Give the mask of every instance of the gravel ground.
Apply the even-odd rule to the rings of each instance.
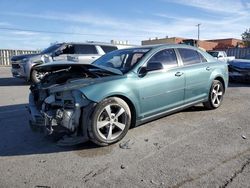
[[[25,108],[28,102],[29,85],[23,81],[11,77],[10,68],[0,66],[0,187],[250,187],[250,85],[237,84],[230,85],[225,96],[223,104],[218,110],[206,111],[199,105],[143,125],[130,130],[125,138],[119,143],[106,147],[97,147],[90,142],[73,147],[59,147],[53,142],[48,140],[42,135],[31,131],[28,124],[28,114]],[[129,149],[119,148],[124,142]]]

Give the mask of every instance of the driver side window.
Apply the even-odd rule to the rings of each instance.
[[[165,49],[163,50],[158,52],[154,55],[153,56],[148,62],[148,63],[161,62],[164,67],[165,68],[169,68],[176,67],[178,65],[177,60],[177,59],[174,49]]]
[[[62,54],[74,54],[74,46],[72,45],[68,45],[62,50]]]

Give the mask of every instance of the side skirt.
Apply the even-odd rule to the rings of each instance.
[[[172,114],[176,112],[180,111],[193,106],[207,101],[207,99],[204,99],[200,100],[190,103],[183,105],[179,107],[174,108],[164,112],[151,116],[144,118],[141,119],[136,121],[136,126],[138,126],[145,123],[161,118],[167,115]]]

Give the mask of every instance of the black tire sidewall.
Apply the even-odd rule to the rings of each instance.
[[[112,97],[105,99],[98,104],[97,105],[92,115],[91,122],[90,126],[91,126],[89,131],[91,131],[90,136],[92,141],[98,144],[99,145],[106,145],[118,142],[120,140],[125,136],[129,129],[131,124],[131,112],[129,107],[125,101],[117,97]],[[112,104],[117,104],[123,107],[125,111],[127,118],[127,122],[125,128],[121,134],[115,139],[108,141],[102,138],[99,134],[97,128],[97,120],[99,116],[99,115],[107,105],[111,105]]]

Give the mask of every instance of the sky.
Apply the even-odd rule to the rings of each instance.
[[[250,0],[180,0],[176,1],[172,0],[22,0],[0,0],[0,49],[43,49],[56,42],[84,42],[89,41],[110,42],[110,40],[117,40],[124,41],[128,40],[130,44],[140,45],[142,40],[146,40],[150,38],[178,37],[191,38],[197,38],[197,24],[201,24],[200,29],[200,39],[236,38],[241,39],[241,35],[246,29],[250,28]]]

